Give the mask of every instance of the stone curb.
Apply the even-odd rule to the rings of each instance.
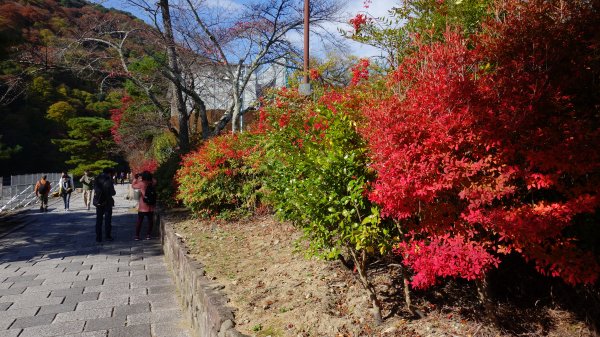
[[[184,314],[191,323],[193,331],[198,337],[249,337],[235,330],[234,316],[231,308],[226,306],[227,300],[218,290],[223,288],[218,284],[209,280],[206,276],[202,264],[189,257],[184,243],[175,233],[171,224],[160,219],[161,239],[165,260],[172,270],[176,286],[180,294]]]

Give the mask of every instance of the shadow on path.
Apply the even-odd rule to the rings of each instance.
[[[0,239],[0,263],[20,261],[29,261],[50,258],[62,258],[66,257],[101,253],[119,255],[123,249],[128,251],[131,246],[147,246],[152,245],[153,249],[144,249],[145,253],[153,255],[162,255],[161,247],[153,244],[157,241],[133,241],[136,216],[135,203],[124,198],[126,191],[125,186],[116,186],[115,206],[113,210],[112,230],[113,242],[104,242],[98,245],[95,241],[95,210],[92,206],[91,210],[84,209],[80,194],[76,194],[71,200],[71,211],[63,211],[63,203],[61,199],[56,202],[52,202],[48,213],[40,213],[35,204],[27,211],[15,216],[12,220],[16,228],[22,224],[26,226],[4,234]],[[141,233],[146,234],[147,227],[145,223]],[[156,225],[154,232],[156,237]]]
[[[114,337],[152,336],[157,337],[189,337],[189,323],[184,320],[171,276],[166,267],[159,240],[133,241],[136,216],[135,203],[125,199],[126,186],[117,186],[116,206],[113,210],[113,242],[95,243],[95,209],[89,210],[84,208],[80,195],[74,195],[71,201],[71,211],[63,211],[62,200],[52,202],[49,213],[40,213],[36,205],[17,217],[22,224],[0,237],[0,336],[25,337],[58,336],[81,337],[87,336]]]

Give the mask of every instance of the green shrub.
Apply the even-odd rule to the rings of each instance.
[[[370,203],[367,197],[369,183],[374,178],[373,173],[368,167],[368,157],[365,143],[356,130],[356,116],[341,105],[332,110],[321,102],[328,99],[327,94],[318,103],[306,102],[292,113],[289,107],[301,103],[292,96],[282,107],[282,97],[278,97],[279,102],[264,109],[270,126],[264,138],[266,153],[264,165],[266,187],[271,191],[269,198],[280,218],[291,221],[301,228],[310,242],[310,253],[326,258],[335,258],[342,253],[349,253],[348,249],[358,251],[365,249],[370,253],[377,251],[384,254],[389,248],[389,230],[381,224],[378,208]]]
[[[280,218],[291,221],[302,230],[309,243],[309,254],[329,259],[336,258],[343,254],[353,259],[361,281],[370,294],[375,307],[379,307],[378,299],[366,273],[368,258],[374,255],[386,253],[391,247],[394,225],[381,221],[378,208],[368,200],[369,185],[374,178],[374,172],[368,168],[369,159],[366,144],[357,131],[357,122],[360,118],[357,107],[357,101],[345,101],[337,91],[327,91],[316,103],[286,91],[279,95],[263,109],[261,119],[266,121],[266,131],[263,140],[266,153],[264,157],[265,185],[270,192],[269,199]],[[356,95],[358,101],[362,96]]]

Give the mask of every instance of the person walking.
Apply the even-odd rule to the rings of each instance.
[[[87,210],[90,210],[90,207],[92,199],[92,194],[94,186],[94,178],[90,175],[88,171],[84,171],[84,175],[81,177],[80,181],[82,184],[84,206],[87,207]]]
[[[95,181],[94,188],[93,204],[96,208],[96,242],[102,242],[102,223],[104,222],[105,239],[108,241],[112,241],[113,239],[111,235],[112,225],[112,209],[114,205],[114,201],[113,197],[116,193],[113,182],[113,177],[114,171],[110,168],[105,168],[102,174],[97,177]]]
[[[136,175],[135,179],[131,186],[135,189],[139,189],[140,193],[138,204],[138,215],[136,224],[134,241],[140,240],[140,233],[144,217],[147,217],[148,221],[148,231],[146,236],[146,240],[152,239],[153,220],[156,202],[156,194],[155,185],[156,183],[151,173],[145,170],[142,174]]]
[[[40,202],[40,212],[48,212],[48,196],[51,189],[51,183],[47,180],[47,176],[43,175],[41,179],[37,181],[35,186],[34,191]]]
[[[71,194],[73,191],[73,183],[70,176],[69,176],[67,172],[63,172],[61,177],[59,181],[59,194],[63,199],[64,205],[64,209],[65,211],[69,211],[69,206]]]

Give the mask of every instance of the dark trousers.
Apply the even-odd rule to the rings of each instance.
[[[48,194],[41,194],[39,195],[40,205],[40,210],[43,211],[47,212],[48,210]]]
[[[96,241],[102,241],[102,224],[104,219],[105,238],[111,237],[112,221],[112,207],[96,207]]]
[[[138,215],[136,225],[136,236],[139,237],[140,235],[142,224],[144,217],[148,217],[148,224],[149,224],[147,236],[151,236],[152,235],[153,225],[153,216],[154,212],[138,212]]]

